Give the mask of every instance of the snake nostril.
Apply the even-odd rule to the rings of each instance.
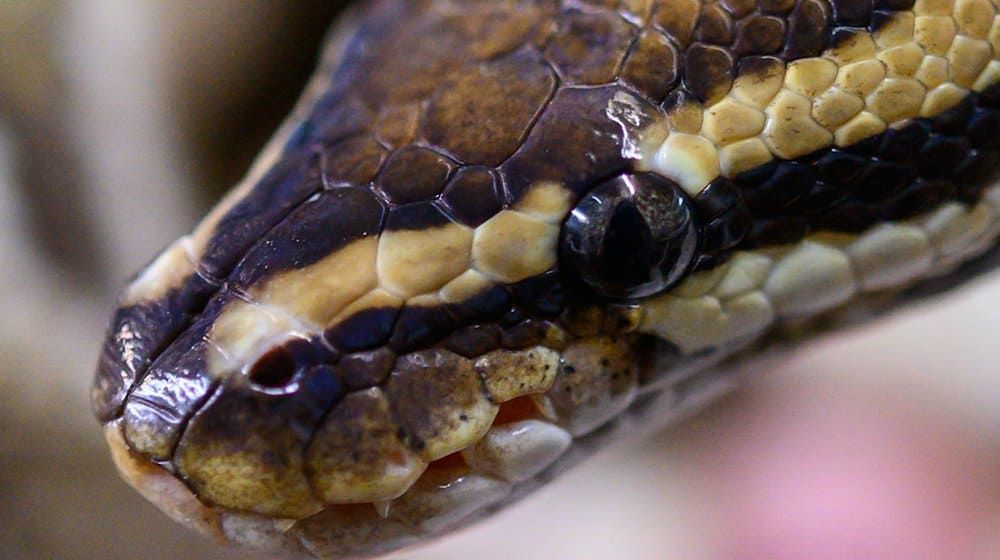
[[[248,373],[249,380],[255,384],[268,389],[278,389],[287,386],[294,378],[298,365],[292,353],[288,348],[282,346],[269,351],[257,360]]]
[[[247,377],[255,389],[271,394],[291,394],[300,390],[300,383],[305,382],[308,386],[315,377],[312,372],[318,366],[337,362],[337,355],[317,339],[307,339],[295,337],[269,349],[247,370]]]

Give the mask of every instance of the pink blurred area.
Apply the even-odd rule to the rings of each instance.
[[[261,81],[284,77],[282,56],[312,59],[322,30],[307,8],[287,8],[261,0],[174,3],[26,0],[0,4],[0,197],[0,395],[0,559],[185,559],[248,558],[247,554],[220,549],[175,526],[117,479],[87,404],[87,390],[110,297],[124,275],[193,223],[222,183],[237,177],[264,136],[250,133],[275,123],[254,120],[254,100],[271,91],[279,108],[289,104],[300,84],[267,90]],[[1000,559],[1000,274],[992,274],[962,290],[852,331],[810,344],[754,382],[677,426],[649,428],[622,440],[527,499],[486,522],[394,557],[411,560],[484,559],[670,559],[675,560]],[[296,46],[281,37],[303,37],[308,27],[313,43]],[[251,144],[233,155],[234,139]]]
[[[777,390],[736,407],[733,420],[738,429],[718,433],[717,446],[700,445],[698,461],[706,465],[703,479],[705,495],[714,513],[709,533],[716,535],[711,557],[762,560],[869,558],[976,558],[986,551],[996,513],[996,461],[987,450],[977,447],[974,435],[934,408],[898,399],[864,393],[861,388],[826,394],[808,386],[798,391]]]

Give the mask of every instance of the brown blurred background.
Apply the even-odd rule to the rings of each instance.
[[[241,173],[293,102],[312,68],[323,33],[343,2],[242,0],[156,2],[152,0],[8,0],[0,8],[0,559],[196,559],[248,557],[208,545],[171,523],[117,479],[87,404],[87,386],[115,289],[161,247],[184,232]],[[759,381],[678,427],[648,431],[621,442],[493,520],[398,557],[411,559],[592,558],[667,559],[1000,558],[1000,275],[993,274],[956,293],[852,332],[813,343]]]

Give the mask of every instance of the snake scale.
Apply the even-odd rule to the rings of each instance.
[[[439,535],[496,510],[551,478],[657,396],[675,410],[726,380],[717,372],[956,283],[999,260],[1000,197],[1000,4],[995,0],[386,0],[358,3],[331,32],[322,62],[300,103],[244,179],[191,233],[170,245],[125,286],[109,327],[92,389],[92,405],[123,478],[170,516],[213,539],[294,558],[373,556]]]

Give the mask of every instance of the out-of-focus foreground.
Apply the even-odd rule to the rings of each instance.
[[[292,102],[311,69],[322,33],[339,3],[317,0],[290,3],[242,0],[172,2],[99,0],[17,0],[0,5],[0,403],[0,559],[247,558],[200,541],[168,520],[117,479],[86,398],[102,330],[118,284],[162,246],[191,228],[210,203],[234,182]],[[1000,352],[994,339],[1000,330],[1000,274],[992,274],[963,290],[854,331],[810,345],[754,385],[681,425],[624,440],[493,520],[406,554],[402,558],[660,559],[1000,558]]]

